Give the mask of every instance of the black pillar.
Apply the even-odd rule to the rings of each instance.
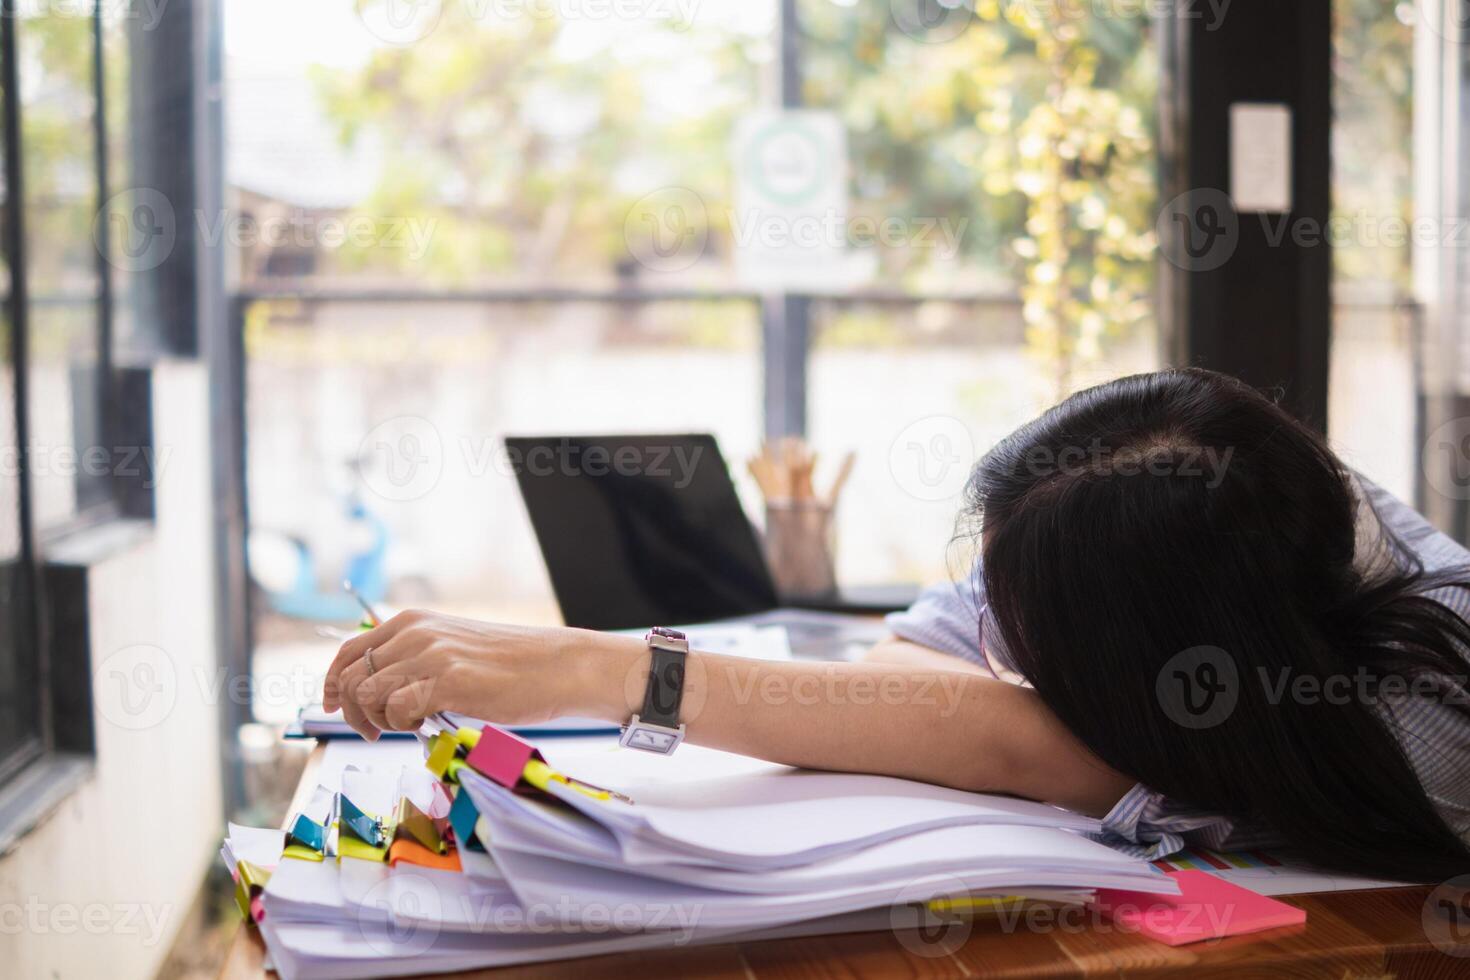
[[[764,388],[764,430],[767,438],[773,440],[789,435],[805,435],[807,427],[807,374],[810,334],[810,297],[787,292],[764,296],[761,304]],[[781,108],[798,108],[802,105],[800,30],[796,0],[780,0],[779,12],[780,57],[778,87]]]
[[[1217,15],[1204,3],[1176,3],[1172,17],[1162,24],[1161,40],[1165,62],[1163,98],[1163,209],[1158,228],[1164,261],[1163,304],[1171,363],[1201,366],[1233,374],[1262,389],[1281,389],[1285,406],[1320,429],[1326,429],[1330,314],[1331,251],[1328,242],[1331,113],[1331,8],[1329,0],[1235,0]],[[1237,212],[1231,205],[1231,106],[1240,103],[1280,105],[1290,110],[1290,210],[1286,213]]]

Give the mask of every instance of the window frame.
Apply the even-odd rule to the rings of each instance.
[[[0,86],[4,86],[0,122],[3,127],[5,217],[1,246],[8,272],[9,289],[5,299],[10,325],[10,354],[14,378],[12,394],[15,443],[17,448],[17,513],[19,537],[19,556],[17,565],[18,601],[12,626],[17,660],[17,701],[31,693],[40,708],[36,732],[0,757],[0,786],[9,785],[19,773],[44,757],[49,747],[49,719],[44,707],[49,700],[49,686],[39,628],[38,575],[34,536],[32,492],[28,455],[23,448],[29,445],[28,286],[25,274],[24,186],[20,139],[20,97],[16,59],[16,0],[0,0]]]
[[[48,565],[46,556],[62,541],[127,516],[120,505],[125,487],[114,475],[75,474],[77,510],[63,520],[38,527],[33,479],[30,356],[35,301],[29,282],[24,124],[25,116],[18,63],[19,32],[25,28],[16,0],[0,0],[0,121],[4,142],[4,189],[7,212],[0,244],[9,273],[9,292],[3,299],[11,325],[9,354],[13,361],[18,533],[17,604],[12,621],[21,665],[13,695],[36,705],[35,731],[0,758],[0,854],[89,774],[94,747],[90,684],[83,680],[62,690],[55,679],[63,673],[89,675],[86,611],[76,598],[85,595],[80,566]],[[95,438],[106,443],[117,436],[113,421],[119,410],[112,337],[113,303],[106,221],[96,222],[95,284],[87,300],[96,311],[91,323],[96,347],[95,386],[74,391],[94,417],[88,423]],[[107,199],[109,184],[106,132],[108,113],[102,9],[96,4],[87,14],[93,106],[90,130],[93,142],[90,213],[97,214]]]

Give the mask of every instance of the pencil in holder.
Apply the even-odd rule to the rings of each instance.
[[[766,505],[765,548],[768,565],[779,594],[784,597],[809,598],[827,598],[836,593],[834,562],[835,543],[832,506],[815,498],[768,500]]]

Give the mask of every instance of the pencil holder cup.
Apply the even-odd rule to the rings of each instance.
[[[767,560],[778,592],[784,597],[815,598],[829,597],[835,593],[833,512],[831,507],[814,499],[768,501],[766,507],[765,548]]]

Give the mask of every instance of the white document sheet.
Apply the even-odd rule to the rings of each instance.
[[[1086,888],[1121,888],[1177,894],[1177,885],[1162,873],[1114,872],[1077,869],[1049,870],[1027,866],[968,869],[929,875],[897,875],[895,880],[828,890],[788,894],[740,894],[678,884],[526,853],[496,850],[495,858],[525,908],[565,914],[568,925],[605,920],[611,910],[623,914],[627,921],[660,922],[679,912],[694,919],[695,926],[714,928],[758,928],[874,907],[885,907],[971,893],[994,893],[1029,887]]]
[[[632,806],[617,800],[597,801],[563,784],[553,783],[551,793],[613,831],[622,845],[622,859],[631,866],[665,863],[701,863],[743,870],[766,870],[808,863],[922,830],[970,824],[1003,824],[1045,826],[1083,832],[1099,831],[1099,821],[1048,805],[1006,797],[973,793],[891,777],[801,770],[746,760],[742,772],[706,778],[685,768],[648,779],[637,773],[647,762],[626,763],[625,753],[601,755],[581,754],[562,768],[569,775],[632,797]]]
[[[618,859],[612,837],[600,847],[556,833],[555,825],[520,819],[518,812],[491,804],[484,812],[495,854],[516,851],[618,871],[633,871],[642,876],[708,890],[754,894],[798,894],[878,883],[907,881],[924,875],[1000,867],[1022,867],[1073,872],[1084,878],[1087,872],[1132,875],[1167,892],[1173,880],[1157,874],[1147,865],[1079,835],[1051,828],[992,825],[949,827],[908,835],[811,864],[756,873],[704,866],[665,863],[631,868]],[[1077,887],[1098,887],[1084,880]]]
[[[487,935],[452,934],[428,928],[390,929],[369,924],[312,924],[264,922],[262,926],[274,966],[283,980],[353,980],[450,971],[464,971],[646,949],[669,948],[746,940],[882,931],[893,928],[890,910],[884,907],[754,932],[695,928],[625,934],[612,929],[583,933],[540,932]]]

